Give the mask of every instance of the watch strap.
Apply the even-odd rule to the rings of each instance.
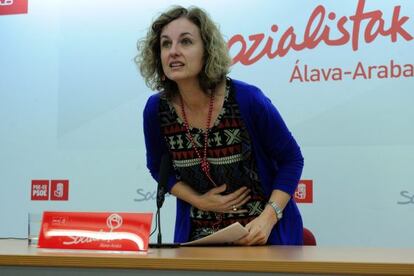
[[[277,219],[279,220],[283,217],[283,213],[282,209],[278,206],[276,202],[272,201],[268,201],[267,204],[271,206],[275,212]]]

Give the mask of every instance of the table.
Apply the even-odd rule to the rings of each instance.
[[[187,275],[224,275],[230,272],[235,275],[261,275],[268,273],[279,275],[299,275],[310,274],[319,275],[323,274],[336,275],[414,275],[414,249],[321,247],[305,246],[267,246],[245,247],[188,247],[160,249],[149,249],[146,253],[138,252],[124,253],[87,251],[40,249],[27,245],[27,241],[21,240],[0,240],[0,275],[22,275],[29,272],[34,275],[71,275],[75,272],[79,275],[116,275],[135,275],[139,272],[146,275],[156,275],[155,271],[163,275],[186,275],[185,272],[192,272]]]

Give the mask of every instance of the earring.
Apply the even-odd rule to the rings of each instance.
[[[161,80],[163,81],[167,80],[166,79],[165,75],[162,75]]]

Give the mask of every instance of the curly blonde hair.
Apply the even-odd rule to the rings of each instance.
[[[197,7],[190,7],[187,9],[180,6],[174,6],[160,15],[152,24],[148,31],[146,36],[137,42],[138,53],[134,60],[139,68],[140,72],[144,79],[147,86],[153,90],[164,91],[169,98],[178,93],[178,88],[175,82],[165,77],[162,66],[161,59],[160,36],[163,29],[166,25],[175,20],[183,17],[188,19],[199,28],[205,51],[204,56],[204,65],[198,77],[200,86],[205,93],[214,92],[217,85],[225,79],[231,64],[231,60],[226,43],[217,25],[213,22],[205,11]]]

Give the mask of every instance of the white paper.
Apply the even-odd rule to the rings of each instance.
[[[181,244],[182,246],[191,245],[208,245],[227,244],[235,241],[239,239],[248,234],[248,232],[245,227],[242,226],[239,222],[235,222],[227,227],[220,230],[206,237],[193,241]]]

